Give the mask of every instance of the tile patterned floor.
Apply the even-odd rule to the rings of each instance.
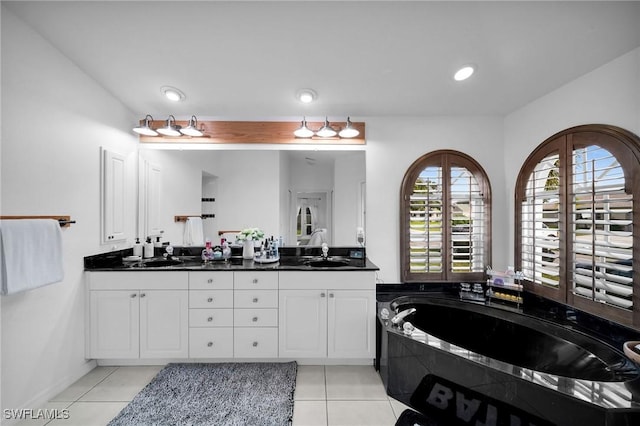
[[[401,412],[408,407],[386,395],[379,374],[371,366],[299,366],[295,394],[293,426],[393,426]],[[69,411],[69,419],[23,421],[17,424],[24,426],[104,426],[163,368],[159,366],[144,366],[142,367],[97,367],[55,397],[43,408]]]

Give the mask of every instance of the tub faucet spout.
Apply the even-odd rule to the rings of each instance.
[[[391,320],[391,323],[397,325],[407,316],[415,312],[417,308],[409,308],[396,314]]]

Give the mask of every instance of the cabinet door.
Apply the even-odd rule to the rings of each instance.
[[[103,291],[90,291],[90,357],[111,359],[124,358],[139,358],[139,291],[123,290],[112,291],[107,290]]]
[[[279,356],[285,358],[317,358],[326,357],[327,353],[327,298],[326,290],[280,290],[279,295]]]
[[[142,290],[140,294],[140,358],[148,358],[188,357],[188,292],[184,290]]]
[[[374,358],[375,344],[375,317],[376,307],[375,295],[372,291],[354,290],[328,290],[328,358]]]
[[[102,149],[102,207],[102,243],[109,243],[126,239],[125,230],[125,213],[126,203],[125,199],[126,193],[126,158],[122,155]]]

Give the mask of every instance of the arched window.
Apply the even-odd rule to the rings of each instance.
[[[640,188],[640,138],[627,131],[612,126],[586,125],[567,129],[546,140],[531,154],[522,167],[516,183],[516,224],[515,241],[516,268],[524,272],[526,290],[636,328],[640,326],[640,292],[632,277],[638,275],[639,231],[640,210],[638,192]]]
[[[465,154],[449,150],[442,150],[426,154],[414,162],[407,171],[402,182],[400,207],[401,275],[403,282],[407,282],[484,280],[485,267],[491,263],[491,242],[491,192],[489,182],[485,172],[477,162]]]

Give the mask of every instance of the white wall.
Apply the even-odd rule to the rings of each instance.
[[[367,126],[366,173],[366,206],[367,255],[381,269],[378,274],[380,281],[387,283],[398,283],[400,279],[399,250],[399,206],[401,182],[406,171],[412,163],[424,154],[435,150],[448,149],[460,151],[472,157],[483,167],[491,182],[493,205],[493,267],[504,268],[508,261],[506,247],[508,231],[506,227],[506,212],[504,208],[507,204],[504,187],[503,132],[503,121],[501,117],[486,116],[482,117],[450,117],[394,118],[369,117],[365,119]]]
[[[100,191],[100,146],[128,156],[129,201],[131,209],[127,226],[128,245],[132,242],[134,225],[137,152],[136,139],[127,131],[135,120],[132,113],[44,40],[3,7],[1,19],[2,43],[2,167],[1,172],[2,214],[33,215],[68,214],[78,222],[63,232],[64,281],[46,287],[1,298],[2,360],[1,372],[2,408],[36,408],[43,402],[87,372],[94,364],[84,359],[84,313],[83,256],[109,251],[112,247],[99,245]]]
[[[509,232],[508,245],[508,257],[514,259],[514,209],[513,196],[516,180],[522,164],[533,150],[542,142],[557,132],[574,126],[586,124],[606,124],[619,126],[640,136],[640,47],[544,96],[505,117],[504,123],[505,143],[504,167],[506,182],[505,188],[508,211],[506,221]]]

